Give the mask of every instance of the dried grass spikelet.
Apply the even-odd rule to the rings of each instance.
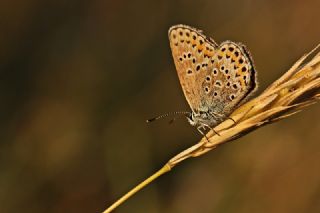
[[[218,135],[211,131],[207,132],[206,138],[202,138],[200,142],[189,148],[183,151],[168,161],[168,163],[160,170],[130,191],[107,209],[104,213],[110,212],[142,188],[161,175],[169,171],[175,166],[187,158],[200,156],[222,144],[229,142],[243,136],[261,126],[278,121],[301,111],[303,108],[315,103],[320,99],[320,53],[318,49],[320,44],[315,49],[301,58],[281,77],[273,83],[257,97],[249,101],[238,108],[230,115],[231,119],[226,120],[214,128]],[[316,55],[311,58],[311,54]]]

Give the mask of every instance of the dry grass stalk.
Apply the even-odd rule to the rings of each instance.
[[[229,119],[215,127],[215,131],[220,132],[217,136],[213,131],[209,131],[206,136],[208,140],[204,137],[200,142],[189,148],[183,151],[168,161],[168,163],[160,170],[130,191],[111,206],[103,212],[106,213],[110,212],[138,191],[157,178],[161,175],[169,171],[175,166],[187,158],[200,156],[222,144],[229,142],[243,136],[257,128],[280,120],[299,112],[305,107],[315,103],[320,99],[320,54],[318,45],[315,49],[301,58],[281,77],[271,85],[257,97],[246,103],[241,106],[232,113],[230,117],[235,121]],[[309,56],[312,54],[316,56],[313,57]]]

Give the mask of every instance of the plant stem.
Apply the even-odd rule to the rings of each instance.
[[[109,213],[111,212],[120,205],[133,195],[139,191],[150,183],[156,179],[160,176],[170,171],[172,167],[168,164],[162,167],[162,168],[145,180],[128,192],[119,199],[103,212],[104,213]]]

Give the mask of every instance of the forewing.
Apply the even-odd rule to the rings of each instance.
[[[212,39],[208,38],[202,34],[199,30],[183,25],[177,25],[170,28],[169,33],[170,46],[171,48],[174,61],[179,79],[186,99],[192,110],[192,111],[197,112],[201,107],[203,103],[203,98],[206,92],[202,87],[203,82],[205,78],[208,74],[208,67],[211,59],[215,54],[217,45]]]

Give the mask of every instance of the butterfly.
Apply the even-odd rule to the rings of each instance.
[[[190,124],[197,127],[199,132],[204,135],[201,129],[212,128],[228,118],[235,108],[245,101],[257,88],[257,74],[254,68],[253,62],[249,52],[243,44],[230,41],[224,41],[219,45],[211,38],[204,35],[202,31],[186,25],[175,25],[170,28],[168,33],[172,55],[182,89],[186,99],[191,109],[191,112],[175,112],[185,114]]]

